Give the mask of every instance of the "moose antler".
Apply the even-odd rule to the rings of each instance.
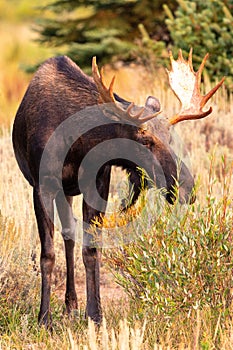
[[[114,82],[116,77],[114,75],[111,81],[109,87],[106,86],[103,80],[103,68],[100,72],[96,63],[96,57],[93,57],[92,62],[92,75],[100,96],[99,95],[99,99],[101,103],[112,103],[111,108],[111,113],[114,114],[121,119],[132,122],[136,125],[139,126],[148,121],[156,117],[161,111],[161,110],[153,114],[143,116],[146,107],[141,107],[135,115],[131,113],[133,108],[135,104],[132,102],[125,110],[121,107],[119,102],[115,99],[113,91]]]
[[[205,117],[213,111],[211,106],[207,111],[203,111],[202,109],[208,101],[219,88],[223,84],[225,77],[223,77],[219,83],[209,92],[203,96],[200,93],[200,89],[201,75],[206,61],[209,55],[206,54],[197,72],[194,72],[192,64],[192,48],[189,53],[188,61],[184,60],[181,49],[179,50],[178,59],[175,61],[170,51],[169,53],[171,64],[171,71],[167,71],[169,78],[170,85],[173,91],[180,101],[181,103],[181,108],[180,112],[172,117],[169,121],[170,124],[173,125],[181,121],[190,119],[200,119]]]

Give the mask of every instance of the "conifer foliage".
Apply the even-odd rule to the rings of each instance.
[[[99,65],[120,60],[128,62],[137,60],[151,70],[151,68],[164,63],[164,57],[167,57],[167,48],[171,48],[176,55],[175,50],[180,48],[188,53],[192,46],[194,51],[193,56],[194,68],[199,66],[202,59],[208,51],[212,58],[207,61],[206,67],[211,81],[219,80],[222,76],[226,76],[226,84],[231,90],[233,86],[233,0],[166,0],[119,0],[52,0],[50,4],[43,8],[43,15],[38,24],[39,38],[41,42],[63,48],[63,52],[76,62],[86,71],[90,70],[92,56],[97,56]]]
[[[163,42],[169,41],[169,36],[164,22],[166,13],[162,10],[164,1],[160,0],[82,0],[56,0],[43,9],[44,16],[38,23],[38,28],[40,35],[40,41],[50,45],[54,45],[59,47],[65,45],[66,47],[65,53],[85,69],[90,67],[90,61],[92,56],[98,56],[98,61],[100,65],[120,58],[121,60],[130,61],[140,57],[144,58],[148,53],[153,52],[159,57],[165,45]],[[172,10],[178,5],[172,0],[167,2]]]
[[[176,0],[179,5],[174,14],[170,10],[166,5],[164,6],[167,16],[166,22],[175,48],[181,48],[188,53],[190,46],[194,48],[194,61],[198,66],[207,51],[214,59],[208,60],[206,64],[211,80],[218,79],[223,76],[226,76],[226,83],[229,88],[233,88],[232,80],[233,74],[233,0],[196,0],[192,1],[180,0]]]

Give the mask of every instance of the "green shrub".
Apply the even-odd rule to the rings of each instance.
[[[223,197],[218,200],[212,195],[212,185],[214,178],[210,171],[210,181],[205,205],[197,204],[180,208],[177,202],[174,207],[167,204],[160,211],[155,210],[156,221],[150,230],[146,229],[147,222],[151,220],[153,213],[142,211],[141,218],[141,224],[137,229],[138,234],[136,239],[131,243],[122,247],[104,252],[108,264],[112,269],[117,281],[129,295],[133,306],[139,317],[157,317],[168,320],[182,313],[187,315],[207,307],[214,311],[227,310],[231,303],[231,293],[233,285],[232,269],[233,265],[232,254],[232,209],[229,194],[230,179],[232,174],[232,170],[223,160],[222,171],[224,175]]]
[[[233,73],[233,15],[232,17],[233,4],[233,0],[209,0],[205,1],[199,0],[190,1],[182,0],[176,0],[179,5],[173,16],[173,14],[165,4],[164,8],[168,17],[165,21],[168,27],[175,48],[180,48],[187,52],[193,47],[194,51],[193,61],[199,65],[207,51],[213,58],[209,61],[206,64],[211,80],[215,81],[223,76],[227,76],[226,82],[229,88],[233,90],[233,83],[232,79]]]

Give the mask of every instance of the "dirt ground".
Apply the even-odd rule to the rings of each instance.
[[[121,286],[117,284],[112,273],[107,270],[102,262],[100,272],[100,288],[101,300],[103,308],[108,305],[112,305],[113,306],[119,303],[127,304],[128,300],[128,296],[127,295]],[[76,283],[76,291],[79,305],[85,305],[86,301],[86,291],[85,274],[85,270],[83,264],[79,264],[78,272],[76,268],[75,279]],[[62,271],[62,275],[59,277],[59,271],[55,269],[55,286],[54,291],[56,295],[60,300],[64,301],[65,290],[65,286],[66,280],[64,271]]]

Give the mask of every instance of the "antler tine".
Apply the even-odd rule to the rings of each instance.
[[[183,50],[179,49],[178,54],[178,61],[183,62],[185,61],[183,57],[182,51]]]
[[[95,55],[92,59],[92,71],[93,79],[98,82],[101,78],[98,67],[96,61],[96,57]]]
[[[203,59],[199,68],[197,72],[197,74],[201,75],[202,72],[204,68],[204,66],[206,62],[209,57],[209,53],[206,53],[206,54]]]
[[[114,75],[110,83],[109,88],[106,87],[103,80],[103,67],[99,73],[99,71],[98,66],[96,62],[96,57],[93,57],[92,62],[92,72],[93,78],[96,84],[98,90],[100,94],[101,100],[104,103],[111,102],[115,102],[115,100],[113,92],[113,88],[115,80],[115,76]]]
[[[189,53],[188,60],[190,67],[192,67],[192,56],[193,50],[191,46]]]
[[[213,88],[204,96],[203,97],[201,105],[202,108],[207,102],[214,94],[219,88],[223,83],[225,79],[225,77],[223,77],[220,82],[218,82],[216,86]]]
[[[211,107],[206,111],[201,110],[207,102],[220,87],[223,83],[225,78],[224,78],[208,93],[203,97],[200,92],[201,74],[204,68],[205,63],[208,58],[208,54],[205,55],[199,68],[197,72],[193,71],[192,58],[192,49],[190,49],[188,60],[184,60],[181,50],[179,51],[178,58],[175,62],[171,53],[169,53],[171,63],[171,71],[167,70],[169,78],[170,85],[173,91],[180,101],[182,106],[181,107],[181,111],[170,119],[169,122],[172,125],[184,120],[200,119],[205,117],[213,111]]]
[[[201,75],[205,65],[205,63],[207,60],[209,56],[208,52],[203,59],[200,66],[199,67],[198,71],[196,73],[196,89],[199,91],[201,83]],[[193,73],[195,74],[194,70]]]
[[[140,119],[140,118],[143,114],[145,110],[145,107],[141,107],[138,113],[134,114],[135,115],[130,114],[131,109],[134,107],[134,103],[131,103],[127,109],[128,116],[132,119],[133,119],[136,124],[140,125],[154,118],[163,111],[161,110],[158,111],[158,112],[151,114],[147,115]]]
[[[188,60],[189,66],[192,72],[194,73],[194,71],[192,61],[192,56],[193,50],[191,47],[190,49],[188,57]]]
[[[137,119],[139,119],[142,115],[145,109],[143,106],[139,111],[138,113],[133,116],[132,117],[132,118]],[[128,114],[129,116],[131,111],[135,105],[133,101],[128,107],[126,111]]]
[[[109,116],[109,112],[123,120],[132,122],[136,125],[139,126],[151,119],[157,116],[161,111],[153,114],[147,115],[140,119],[146,109],[142,106],[136,114],[131,114],[134,105],[133,101],[126,110],[121,107],[114,97],[113,88],[115,80],[115,76],[114,75],[111,81],[109,87],[106,86],[103,79],[103,68],[100,73],[96,62],[96,57],[93,57],[92,64],[92,72],[93,78],[98,90],[100,97],[100,103],[112,103],[111,108],[108,108],[107,113]]]

